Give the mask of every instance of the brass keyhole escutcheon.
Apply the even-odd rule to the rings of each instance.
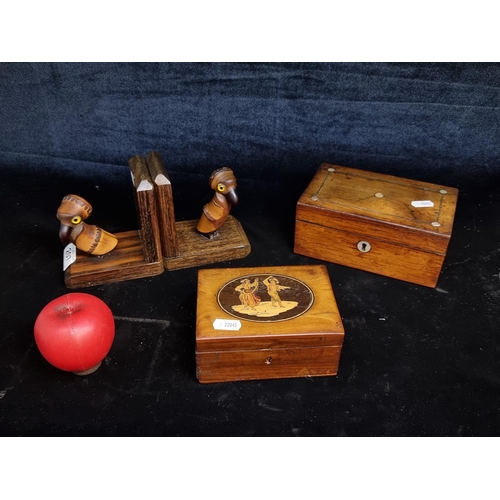
[[[359,243],[358,241],[357,247],[360,252],[365,253],[369,252],[371,250],[371,246],[369,242],[365,241],[360,241]]]
[[[272,362],[272,357],[267,357],[265,361],[265,364],[270,365]]]

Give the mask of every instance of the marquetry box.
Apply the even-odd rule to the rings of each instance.
[[[294,252],[303,255],[430,287],[435,287],[442,268],[451,234],[459,190],[455,188],[323,163],[297,203]]]
[[[344,330],[326,267],[322,265],[303,266],[212,269],[199,270],[198,277],[197,314],[196,329],[196,369],[199,382],[206,383],[244,380],[336,375],[344,336]]]

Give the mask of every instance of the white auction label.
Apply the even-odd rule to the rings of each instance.
[[[215,319],[213,323],[213,328],[216,330],[221,330],[238,331],[241,327],[241,323],[239,320],[227,319]]]
[[[63,271],[65,271],[76,259],[76,247],[73,243],[69,243],[64,249],[63,256]]]
[[[411,202],[411,205],[417,208],[421,208],[434,207],[434,203],[432,201],[428,200],[417,200]]]

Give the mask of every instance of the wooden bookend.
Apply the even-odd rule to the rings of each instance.
[[[176,222],[171,183],[162,159],[158,153],[152,152],[145,158],[137,154],[128,160],[134,189],[139,225],[139,230],[113,234],[118,241],[114,250],[98,257],[78,250],[75,261],[65,270],[65,284],[70,288],[78,288],[159,275],[166,269],[171,270],[187,268],[242,258],[248,255],[251,249],[249,242],[240,224],[233,216],[229,215],[215,233],[209,237],[199,232],[197,220]],[[225,172],[230,169],[220,169]]]
[[[140,229],[145,261],[150,264],[162,260],[160,232],[157,212],[154,188],[146,161],[143,157],[137,155],[129,159],[129,164],[135,190]]]
[[[223,226],[219,230],[217,238],[209,239],[199,234],[196,228],[198,221],[195,220],[176,222],[176,228],[179,245],[179,255],[176,257],[164,258],[164,264],[167,270],[174,270],[245,258],[251,252],[251,246],[239,221],[231,215],[229,215]]]
[[[166,269],[175,270],[238,259],[246,257],[251,251],[250,244],[240,223],[233,216],[229,215],[214,237],[209,238],[201,234],[197,229],[198,220],[175,222],[174,205],[171,183],[162,159],[159,153],[152,152],[147,155],[147,165],[154,185],[158,209],[158,220],[160,227],[160,239],[162,244],[163,262]]]
[[[153,186],[150,178],[145,159],[138,156],[129,159],[129,165],[131,170],[140,225],[140,229],[114,234],[118,241],[117,245],[111,252],[99,257],[81,252],[77,252],[76,260],[65,270],[65,283],[68,288],[79,288],[153,276],[161,274],[164,270],[159,233],[159,226],[156,213],[156,206]]]
[[[160,155],[156,152],[150,152],[147,156],[146,160],[150,175],[154,186],[160,232],[161,247],[163,258],[175,257],[179,255],[179,251],[177,235],[175,224],[175,219],[173,199],[171,183],[162,159]]]

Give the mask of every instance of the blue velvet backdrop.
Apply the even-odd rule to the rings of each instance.
[[[156,150],[162,154],[170,172],[205,173],[224,164],[236,168],[240,178],[258,178],[263,169],[275,176],[283,172],[312,174],[323,161],[402,175],[435,177],[427,172],[438,169],[460,169],[467,173],[496,173],[500,163],[500,64],[349,63],[237,64],[151,64],[75,63],[0,64],[0,165],[27,168],[58,168],[90,176],[90,168],[109,169],[126,165],[130,156]]]

